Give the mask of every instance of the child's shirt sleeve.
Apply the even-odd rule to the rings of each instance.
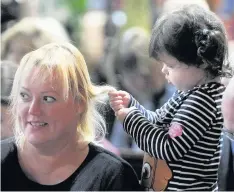
[[[136,107],[141,114],[148,120],[152,123],[155,124],[157,124],[159,126],[164,123],[168,123],[167,121],[168,120],[164,118],[167,116],[165,115],[172,113],[172,111],[175,105],[179,105],[178,104],[176,101],[176,99],[179,93],[177,92],[175,92],[169,100],[160,108],[155,111],[151,111],[146,109],[132,96],[131,97],[131,101],[129,105],[129,107]],[[167,120],[165,121],[163,120]]]
[[[216,104],[213,98],[207,94],[204,90],[196,90],[186,98],[174,113],[174,114],[169,125],[168,130],[159,127],[148,119],[144,115],[139,109],[135,109],[128,114],[124,120],[123,124],[126,132],[132,136],[135,140],[138,146],[144,151],[157,158],[166,160],[167,161],[175,161],[183,157],[187,152],[189,150],[204,136],[207,130],[211,128],[213,122],[216,117]],[[157,114],[156,116],[151,117],[158,118]]]

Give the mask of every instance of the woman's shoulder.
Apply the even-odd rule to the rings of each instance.
[[[108,185],[110,187],[106,189],[113,190],[119,190],[117,191],[123,190],[127,191],[130,190],[137,191],[142,190],[142,187],[140,186],[138,178],[136,173],[132,166],[126,161],[119,156],[107,150],[100,146],[93,144],[89,144],[90,149],[90,153],[92,154],[93,158],[89,166],[93,170],[93,174],[95,174],[94,171],[97,167],[98,168],[98,172],[105,173],[106,183],[107,187]],[[131,178],[130,180],[128,179]]]
[[[130,164],[119,156],[106,149],[103,147],[93,143],[90,143],[89,145],[90,149],[90,153],[91,153],[95,154],[95,158],[99,159],[106,163],[111,163],[112,165],[121,166],[130,166]]]
[[[95,161],[95,165],[98,165],[100,169],[104,168],[107,172],[107,166],[109,171],[114,171],[119,173],[117,174],[128,174],[133,175],[137,177],[136,171],[134,169],[128,162],[119,156],[104,148],[100,146],[94,144],[90,144],[90,153],[89,157],[93,156],[92,157],[94,163]]]

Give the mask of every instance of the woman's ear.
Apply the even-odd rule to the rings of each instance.
[[[76,112],[78,115],[82,114],[85,110],[85,104],[83,100],[79,99],[78,99],[74,102],[76,102]]]

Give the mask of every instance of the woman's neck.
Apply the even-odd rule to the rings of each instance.
[[[83,142],[77,143],[79,142],[70,142],[63,146],[65,147],[61,147],[59,152],[57,147],[56,151],[48,150],[42,150],[42,148],[38,148],[26,142],[24,149],[18,153],[19,162],[22,169],[28,177],[30,179],[42,184],[55,184],[60,182],[64,180],[68,177],[77,169],[87,156],[89,150],[88,143]]]

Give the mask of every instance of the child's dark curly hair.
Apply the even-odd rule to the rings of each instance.
[[[164,52],[165,52],[174,57],[179,61],[189,65],[193,65],[204,68],[212,77],[232,77],[232,70],[229,65],[228,56],[228,46],[225,28],[222,22],[214,13],[196,5],[189,5],[170,13],[168,13],[159,18],[154,27],[150,43],[149,52],[150,56],[159,59],[159,55]]]

